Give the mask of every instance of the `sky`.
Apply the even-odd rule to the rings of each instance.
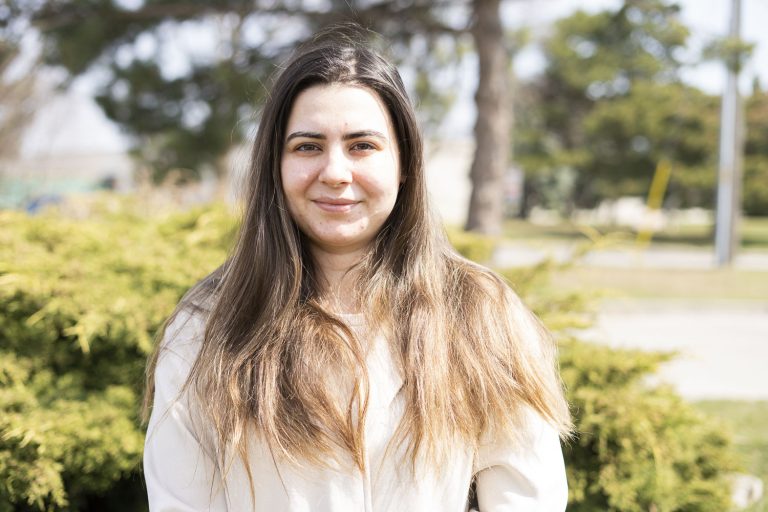
[[[31,126],[22,145],[22,154],[29,156],[68,153],[114,152],[126,149],[126,144],[117,127],[108,122],[100,110],[88,97],[88,85],[81,85],[66,96],[52,99]],[[545,34],[552,21],[568,15],[578,8],[591,12],[618,6],[621,0],[536,0],[518,1],[508,0],[504,5],[503,15],[505,23],[513,27],[527,25],[535,36]],[[741,90],[747,93],[754,77],[759,77],[763,84],[768,84],[768,23],[768,0],[742,0],[742,39],[755,44],[755,49],[741,76]],[[728,34],[730,0],[677,0],[682,8],[681,15],[683,23],[691,28],[690,44],[692,55],[709,40]],[[461,137],[471,133],[475,115],[473,93],[476,86],[476,74],[471,67],[467,72],[456,104],[445,120],[442,135]],[[711,94],[720,94],[725,82],[725,71],[722,65],[714,62],[700,65],[684,71],[683,79]],[[515,66],[518,76],[523,79],[534,75],[543,68],[543,59],[536,45],[532,44],[517,56]]]

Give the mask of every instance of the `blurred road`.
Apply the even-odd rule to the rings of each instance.
[[[670,383],[685,397],[691,399],[721,399],[768,400],[768,301],[685,302],[665,300],[632,300],[607,302],[601,307],[595,327],[585,334],[587,339],[617,347],[679,352],[679,356],[661,368],[659,380]]]
[[[609,267],[628,268],[632,267],[686,269],[707,269],[716,267],[714,250],[706,248],[682,248],[653,247],[643,250],[632,248],[594,249],[581,259],[580,264],[601,267]],[[535,244],[513,241],[505,241],[497,248],[493,258],[493,264],[501,268],[530,265],[550,257],[558,261],[566,261],[571,258],[576,245],[564,243],[544,244]],[[768,251],[742,251],[735,256],[733,267],[742,270],[768,271]],[[768,290],[766,290],[766,300],[768,300]]]

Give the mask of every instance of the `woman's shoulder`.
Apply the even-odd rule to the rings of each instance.
[[[160,347],[160,351],[177,351],[185,353],[198,351],[202,343],[208,318],[211,314],[215,306],[217,276],[218,270],[197,283],[187,291],[170,317],[166,320]]]
[[[190,365],[193,363],[201,347],[205,332],[207,313],[187,305],[181,304],[168,320],[164,329],[159,349],[159,358],[163,359],[169,356],[180,359]]]

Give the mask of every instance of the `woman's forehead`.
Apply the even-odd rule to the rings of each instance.
[[[287,134],[297,131],[318,132],[337,132],[342,133],[372,131],[392,136],[394,131],[388,111],[378,93],[364,86],[341,84],[325,84],[312,86],[299,93],[292,106],[287,125]]]

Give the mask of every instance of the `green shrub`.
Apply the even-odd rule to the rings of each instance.
[[[569,397],[575,414],[577,437],[565,450],[570,486],[570,510],[579,512],[600,510],[629,512],[654,510],[659,511],[724,511],[729,509],[729,488],[723,476],[735,466],[729,450],[729,440],[714,426],[668,388],[649,386],[644,379],[656,370],[658,364],[669,359],[670,355],[621,350],[571,340],[561,345],[561,365],[563,378],[570,392]]]
[[[155,221],[141,213],[141,205],[107,196],[86,218],[77,219],[53,214],[30,217],[14,212],[0,212],[0,510],[140,510],[146,507],[139,471],[143,436],[137,416],[145,363],[155,332],[188,287],[223,261],[235,231],[234,218],[220,205],[167,215]],[[727,487],[721,476],[730,466],[727,440],[670,390],[651,386],[645,380],[668,355],[614,350],[573,340],[574,330],[589,324],[591,317],[584,295],[561,295],[546,281],[553,264],[546,262],[536,267],[505,272],[511,282],[556,334],[561,344],[561,368],[573,405],[578,436],[565,450],[571,490],[569,510],[582,511],[703,511],[727,509]],[[487,263],[495,246],[492,239],[451,231],[451,239],[465,256]]]
[[[85,220],[50,214],[33,217],[14,212],[0,212],[0,510],[85,510],[89,501],[108,493],[121,480],[140,482],[135,476],[140,464],[143,440],[137,414],[146,358],[152,348],[153,335],[189,286],[223,261],[236,224],[223,207],[209,207],[150,220],[138,213],[138,207],[106,197],[104,204],[96,203],[97,211]],[[137,504],[145,501],[141,485],[135,485]]]

